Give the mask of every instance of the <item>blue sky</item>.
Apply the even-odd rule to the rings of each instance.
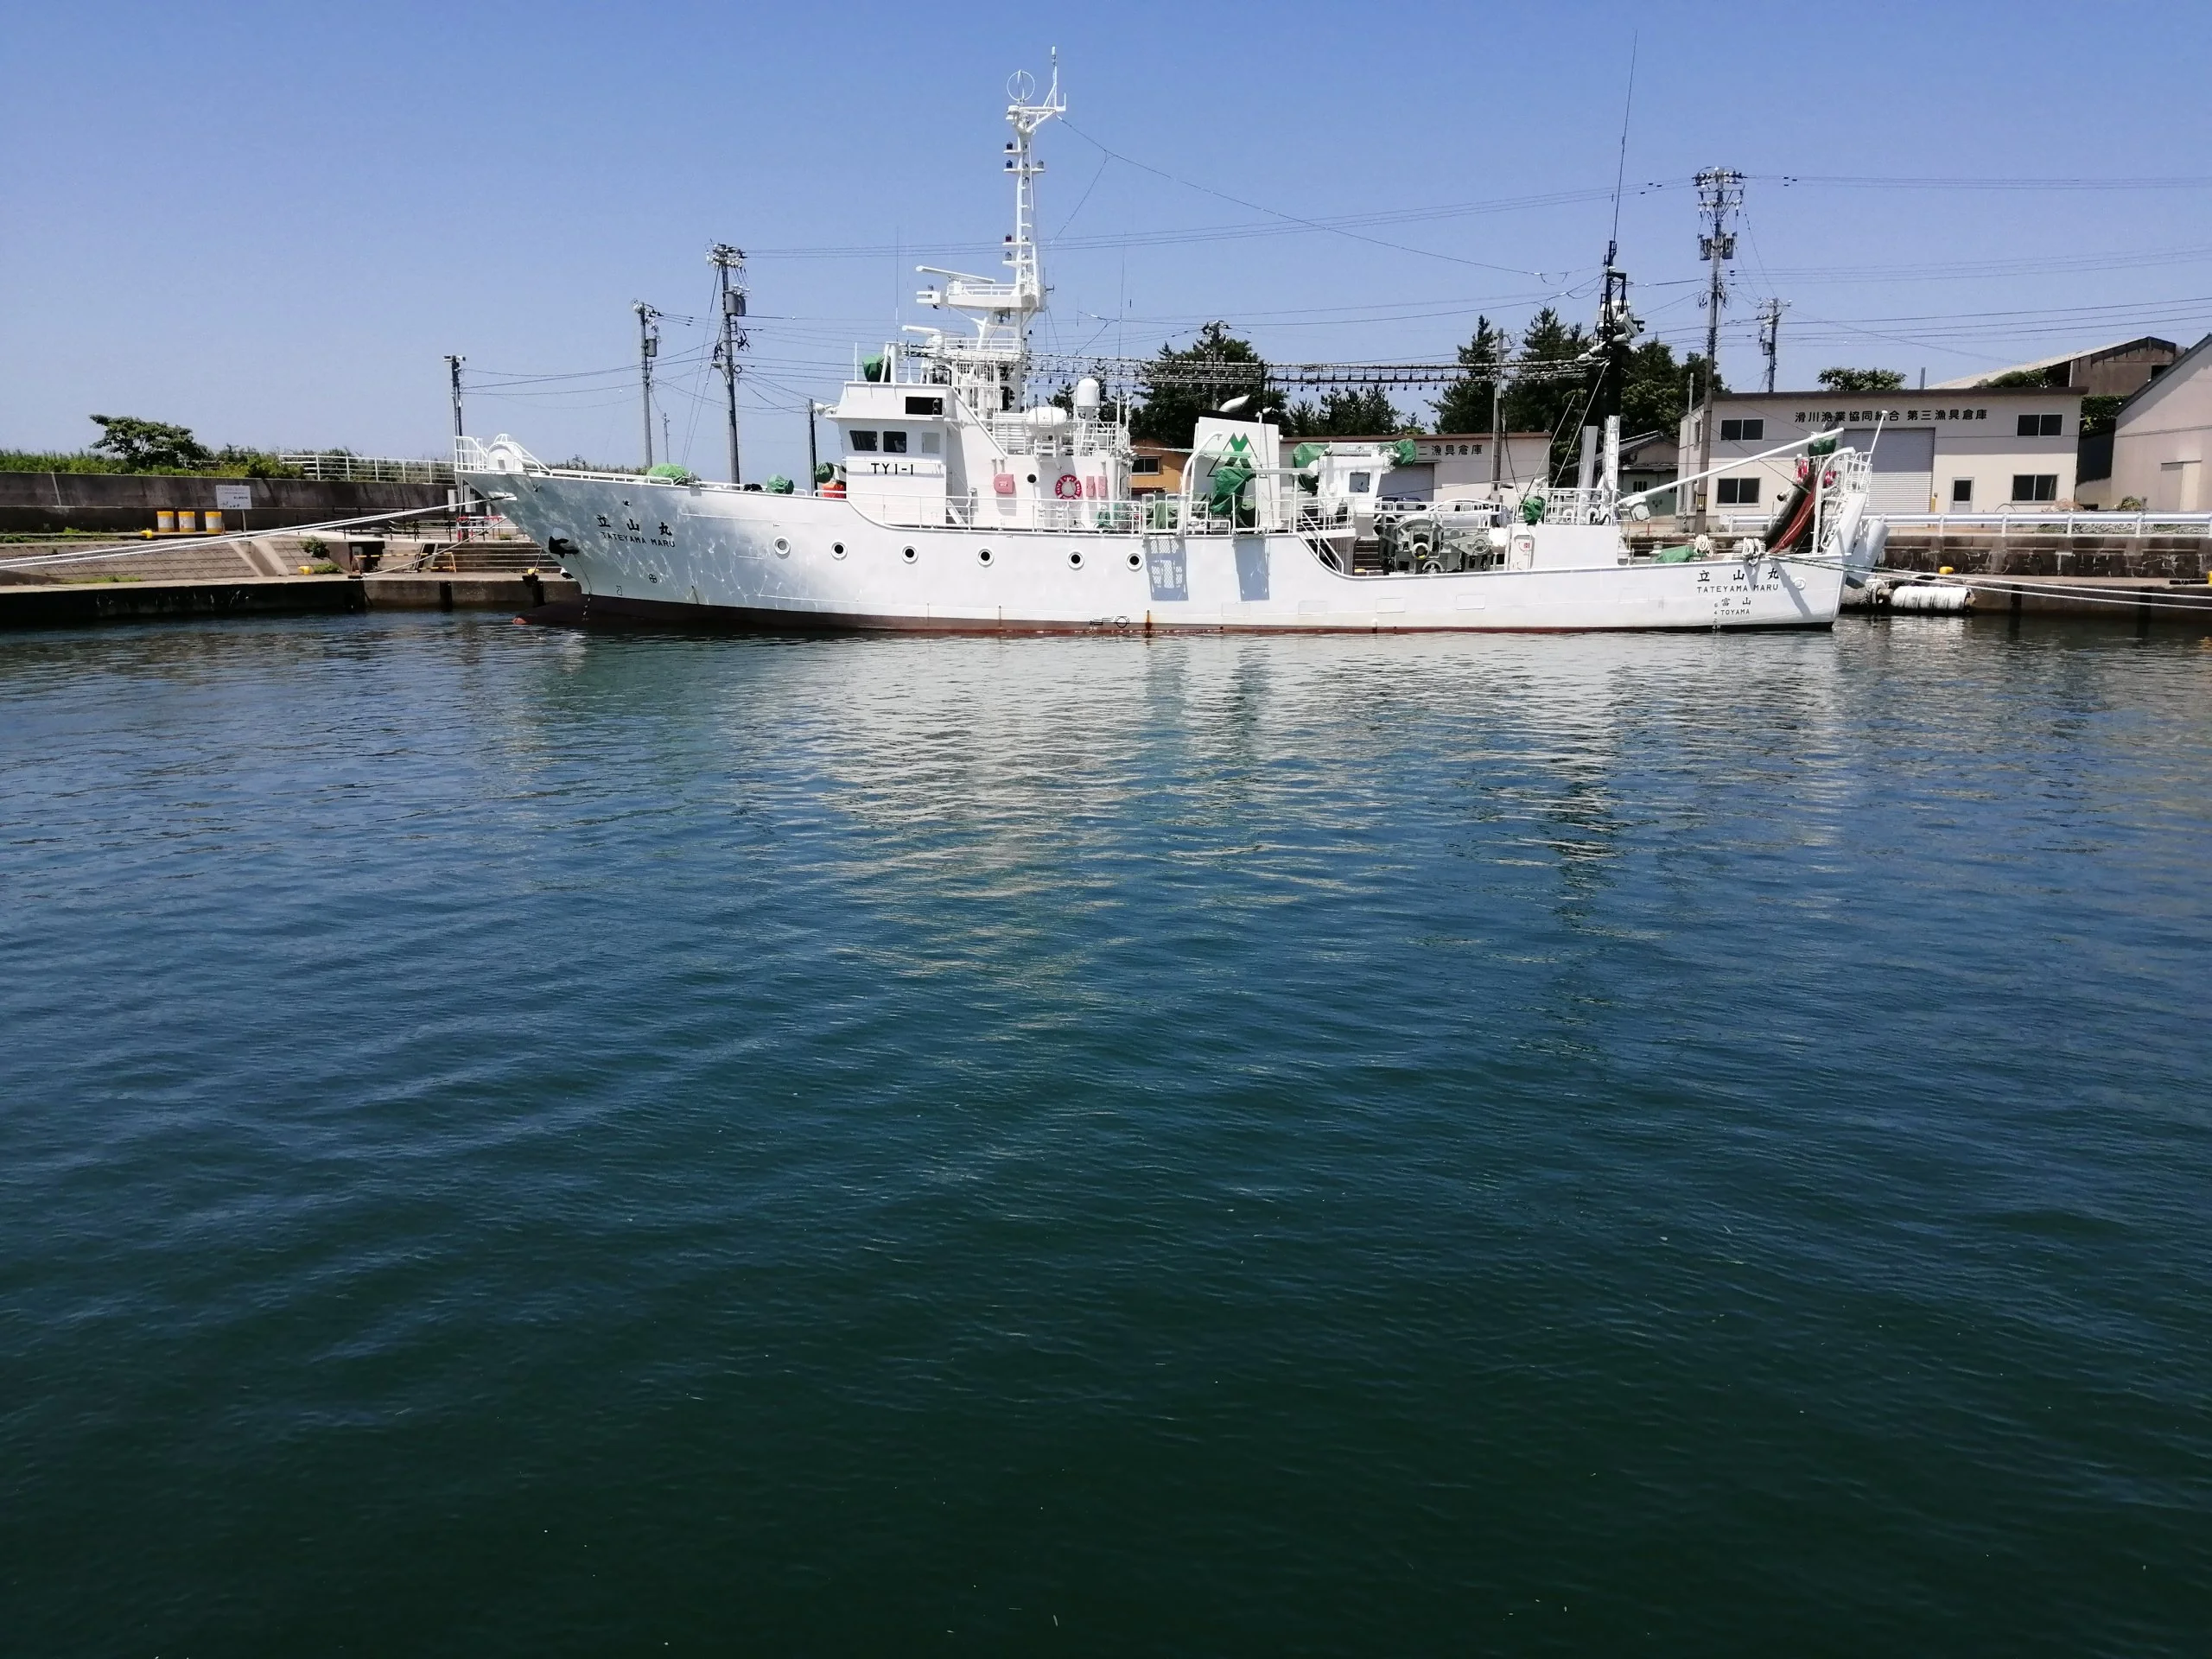
[[[1144,353],[1218,315],[1283,360],[1435,357],[1465,338],[1478,311],[1517,324],[1548,297],[1581,318],[1605,240],[1631,35],[1638,60],[1620,239],[1640,310],[1662,338],[1700,340],[1693,172],[1726,164],[1751,175],[1721,363],[1732,382],[1757,377],[1751,312],[1770,293],[1786,300],[1781,383],[1802,385],[1828,363],[1879,364],[1935,380],[2146,331],[2191,341],[2212,326],[2212,107],[2202,94],[2212,6],[1866,3],[1834,11],[1735,5],[957,7],[631,4],[38,6],[10,0],[0,22],[7,234],[0,251],[0,445],[81,447],[94,410],[185,422],[208,441],[440,454],[448,418],[443,353],[469,358],[471,430],[512,432],[542,455],[630,460],[638,449],[632,299],[703,317],[715,239],[750,250],[756,362],[747,395],[747,470],[800,466],[805,394],[830,395],[855,342],[915,321],[916,258],[984,266],[1009,214],[999,161],[1006,76],[1060,49],[1070,123],[1040,136],[1052,346]],[[689,323],[669,322],[666,409],[679,457],[718,472],[719,417]],[[1302,231],[1284,219],[1388,215],[1352,232]],[[2113,188],[2107,181],[2182,178],[2194,187]]]

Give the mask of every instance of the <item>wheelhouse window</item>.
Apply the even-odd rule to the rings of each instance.
[[[1764,440],[1764,418],[1723,419],[1720,423],[1720,436],[1724,442],[1759,442]]]
[[[2056,500],[2057,474],[2020,474],[2012,476],[2012,499],[2016,502],[2045,502]]]
[[[900,429],[885,429],[881,435],[881,448],[884,453],[893,454],[903,454],[907,452],[907,433]]]
[[[1718,504],[1723,505],[1755,505],[1759,499],[1760,480],[1756,477],[1724,478],[1718,480]]]
[[[851,449],[857,452],[876,452],[879,448],[879,433],[874,430],[854,429],[849,433],[849,441]]]
[[[905,400],[905,413],[910,416],[943,416],[943,398],[939,397],[907,396]]]
[[[2057,436],[2062,435],[2062,416],[2055,413],[2043,414],[2023,414],[2017,418],[2017,436]]]
[[[1357,471],[1349,474],[1348,491],[1353,493],[1367,493],[1372,491],[1372,475],[1370,472]]]

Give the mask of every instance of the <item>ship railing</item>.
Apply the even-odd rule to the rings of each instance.
[[[1375,503],[1377,522],[1428,517],[1456,527],[1474,528],[1493,527],[1503,521],[1503,504],[1491,501],[1457,499],[1433,500],[1403,497],[1381,497]]]
[[[856,511],[871,520],[889,526],[906,528],[963,527],[975,524],[976,499],[975,493],[905,493],[869,492],[847,497]]]
[[[985,424],[994,442],[1005,454],[1068,456],[1125,453],[1128,448],[1126,433],[1117,422],[1077,417],[1056,426],[1039,426],[1017,415],[1003,414],[989,416]]]
[[[1143,504],[1126,498],[1078,498],[1065,500],[1029,497],[1001,497],[982,493],[958,494],[870,493],[849,499],[855,510],[869,519],[892,528],[969,528],[978,531],[1027,531],[1128,533],[1146,526]]]
[[[1617,493],[1603,487],[1554,489],[1543,493],[1543,524],[1557,525],[1611,524],[1617,520]]]

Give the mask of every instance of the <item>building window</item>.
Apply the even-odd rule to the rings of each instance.
[[[2017,418],[2017,435],[2025,437],[2062,435],[2062,416],[2055,413],[2046,414],[2023,414]]]
[[[939,397],[926,397],[909,396],[905,398],[905,413],[910,416],[943,416],[943,398]]]
[[[2012,500],[2016,502],[2038,502],[2055,501],[2056,498],[2057,474],[2017,474],[2012,479]]]
[[[907,452],[907,434],[902,429],[887,429],[882,432],[882,449],[885,454],[903,454]]]
[[[877,431],[855,429],[849,433],[849,439],[851,449],[857,452],[875,452],[879,448]]]
[[[1955,479],[1952,483],[1950,499],[1955,505],[1970,505],[1973,499],[1973,480],[1969,479]]]
[[[1739,419],[1723,419],[1720,423],[1720,436],[1724,442],[1761,442],[1764,437],[1764,418],[1743,418]]]
[[[1718,504],[1721,505],[1756,505],[1759,499],[1759,480],[1756,477],[1742,478],[1724,478],[1718,480]]]
[[[1139,455],[1132,459],[1130,469],[1132,474],[1138,475],[1158,475],[1163,471],[1160,457]]]

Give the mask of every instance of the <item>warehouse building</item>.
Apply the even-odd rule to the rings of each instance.
[[[1706,508],[1732,530],[1771,514],[1794,483],[1797,454],[1753,459],[1796,439],[1841,427],[1845,443],[1873,454],[1872,505],[1888,513],[1975,513],[2062,509],[2075,504],[2082,393],[2053,388],[1983,389],[1841,395],[1828,391],[1726,394],[1716,401],[1711,465],[1720,471],[1704,486]],[[1702,439],[1702,413],[1693,410],[1681,423],[1683,471],[1694,472]]]
[[[1416,454],[1412,463],[1392,468],[1382,480],[1382,493],[1389,497],[1438,501],[1486,500],[1491,495],[1494,471],[1503,493],[1515,495],[1524,486],[1544,482],[1548,464],[1549,435],[1541,432],[1506,434],[1502,449],[1490,433],[1413,435]],[[1392,442],[1400,434],[1325,441],[1362,443]]]
[[[2212,511],[2212,498],[2202,478],[2209,449],[2212,451],[2212,336],[2208,336],[2130,397],[2118,410],[2111,439],[2107,476],[2082,483],[2081,495],[2095,505],[2112,508],[2128,503],[2152,512],[2190,512]]]

